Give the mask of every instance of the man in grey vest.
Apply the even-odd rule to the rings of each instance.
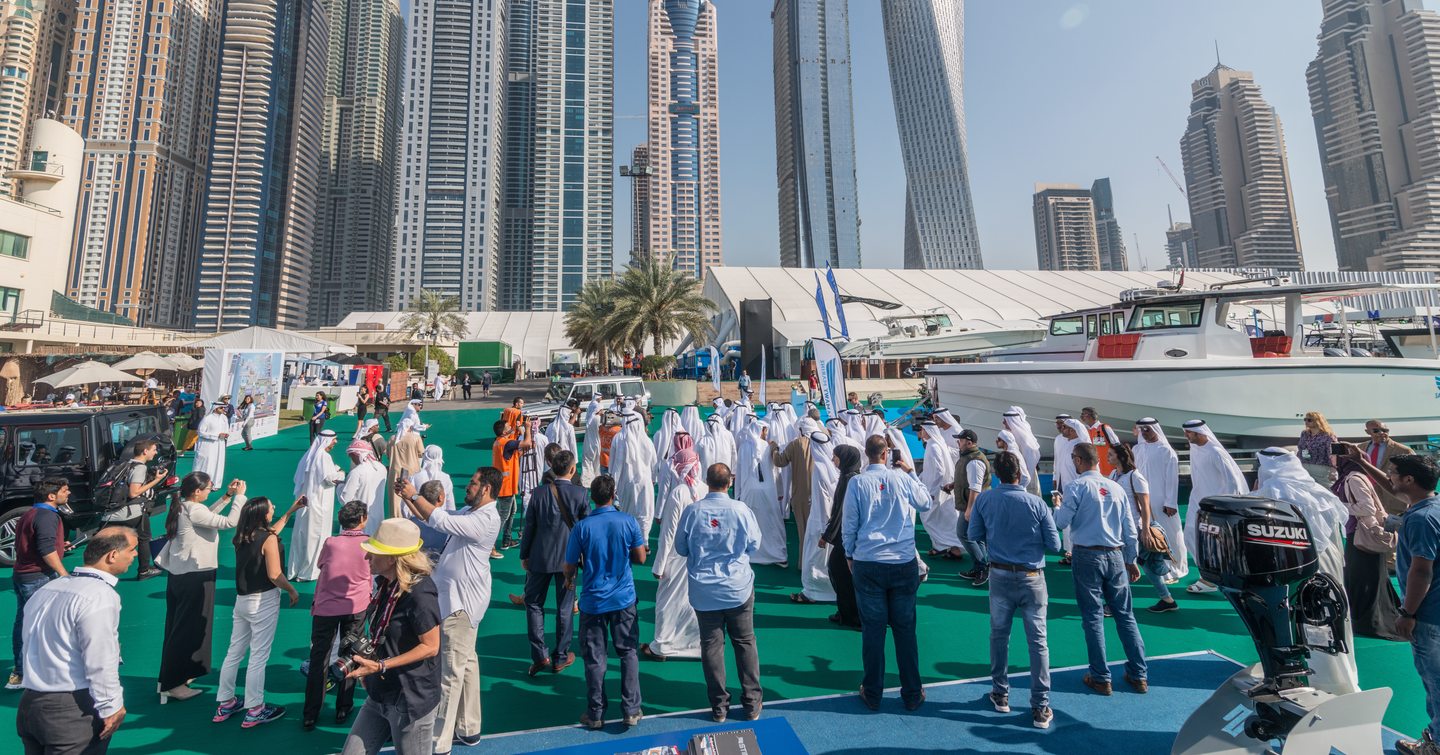
[[[959,449],[955,466],[953,488],[955,505],[960,514],[955,533],[974,562],[973,569],[958,576],[971,580],[975,587],[985,586],[989,578],[989,568],[988,553],[984,542],[971,539],[968,532],[968,524],[975,500],[991,487],[991,466],[988,458],[978,446],[978,437],[973,430],[965,429],[955,435]]]

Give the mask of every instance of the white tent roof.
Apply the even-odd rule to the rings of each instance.
[[[278,351],[301,356],[325,356],[333,354],[355,354],[355,348],[304,335],[255,326],[221,334],[188,345],[196,348],[253,349]]]

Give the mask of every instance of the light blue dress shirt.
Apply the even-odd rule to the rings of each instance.
[[[753,595],[753,572],[750,566],[750,555],[757,551],[761,542],[760,528],[750,508],[723,493],[711,492],[685,509],[678,522],[674,545],[676,553],[686,558],[690,605],[697,611],[718,611],[742,606]]]
[[[979,495],[970,516],[967,534],[970,539],[985,542],[991,563],[998,563],[1038,570],[1044,568],[1046,551],[1059,552],[1062,546],[1059,533],[1049,508],[1042,499],[1030,493],[1019,484],[1001,484]]]
[[[1084,473],[1066,486],[1061,505],[1054,517],[1056,526],[1061,529],[1070,527],[1070,539],[1077,546],[1108,547],[1121,547],[1126,563],[1133,563],[1138,557],[1137,528],[1127,494],[1123,487],[1093,469]]]
[[[917,558],[914,532],[916,511],[929,511],[933,504],[928,490],[914,474],[872,463],[860,474],[850,480],[845,496],[842,524],[843,541],[851,560],[882,563],[904,563]]]

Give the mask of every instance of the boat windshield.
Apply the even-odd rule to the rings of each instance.
[[[574,384],[567,381],[557,381],[551,385],[545,396],[545,401],[556,402],[563,402],[569,398]]]
[[[1083,334],[1084,330],[1083,317],[1079,315],[1057,317],[1050,319],[1050,327],[1049,334],[1053,336],[1067,336]]]
[[[1159,304],[1140,304],[1136,306],[1131,316],[1127,331],[1137,331],[1199,327],[1204,302],[1194,302]]]

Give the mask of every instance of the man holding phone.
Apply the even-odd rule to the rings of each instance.
[[[132,449],[132,457],[123,463],[130,465],[130,469],[124,476],[128,484],[126,505],[103,515],[101,519],[107,526],[118,526],[129,527],[136,532],[138,543],[138,569],[137,582],[158,576],[163,572],[154,566],[150,550],[151,534],[148,509],[153,496],[153,489],[165,479],[169,471],[162,467],[151,472],[147,465],[157,456],[158,444],[154,439],[137,440]]]

